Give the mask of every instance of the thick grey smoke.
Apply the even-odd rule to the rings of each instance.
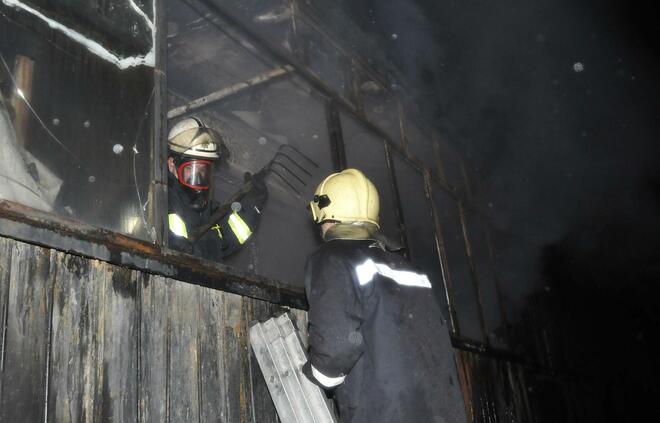
[[[653,118],[658,89],[650,64],[652,51],[642,47],[614,2],[601,9],[595,5],[545,0],[534,2],[434,2],[393,0],[346,7],[363,27],[377,37],[431,121],[466,155],[481,184],[476,200],[488,212],[495,227],[505,232],[511,232],[539,245],[551,244],[565,238],[587,219],[606,220],[633,213],[652,215],[656,211],[647,181],[658,157],[653,147],[658,128]]]
[[[612,413],[606,418],[633,422],[645,399],[658,394],[657,382],[642,378],[658,367],[648,339],[649,333],[657,333],[657,282],[660,272],[657,262],[657,235],[660,231],[660,159],[658,111],[660,107],[660,44],[652,8],[621,1],[462,1],[388,1],[345,6],[366,31],[377,37],[431,122],[463,152],[481,183],[475,200],[499,232],[500,270],[510,308],[528,309],[527,294],[536,290],[535,297],[548,305],[548,318],[571,346],[569,356],[577,371],[592,371],[620,396],[626,385],[634,387],[621,414]]]

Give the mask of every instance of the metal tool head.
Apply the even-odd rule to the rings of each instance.
[[[285,188],[294,193],[295,197],[300,197],[309,180],[312,178],[314,172],[319,166],[316,162],[303,153],[297,148],[287,144],[281,144],[272,159],[266,164],[262,170],[266,173],[272,172],[284,184]]]

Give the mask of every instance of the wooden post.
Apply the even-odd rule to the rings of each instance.
[[[167,112],[168,108],[167,95],[167,43],[166,39],[167,33],[167,21],[165,0],[152,0],[155,4],[153,21],[156,29],[154,35],[153,42],[155,46],[154,95],[152,114],[153,118],[152,125],[150,152],[150,161],[151,165],[149,193],[148,223],[151,240],[164,247],[168,247],[168,239],[167,212],[168,208],[167,191],[167,168],[166,164],[167,156]]]
[[[27,136],[27,127],[30,115],[30,111],[25,101],[31,101],[32,95],[32,87],[34,68],[34,61],[26,56],[17,55],[14,64],[14,79],[17,86],[12,95],[12,106],[15,112],[14,121],[14,125],[17,136],[17,141],[20,146],[25,147]]]

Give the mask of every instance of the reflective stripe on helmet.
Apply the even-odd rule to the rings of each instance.
[[[231,229],[235,235],[239,242],[241,244],[245,243],[252,233],[250,228],[237,212],[233,212],[229,217],[228,222]]]
[[[175,235],[182,237],[187,239],[188,237],[186,224],[181,217],[174,213],[170,213],[168,217],[169,230]]]

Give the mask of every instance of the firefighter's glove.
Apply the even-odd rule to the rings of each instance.
[[[254,174],[247,172],[244,175],[245,184],[251,183],[252,188],[245,194],[241,202],[246,202],[257,207],[262,208],[268,197],[268,189],[265,183],[264,178],[265,174],[261,171]]]
[[[247,171],[244,175],[244,180],[246,183],[251,182],[256,191],[267,192],[267,187],[265,181],[265,174],[264,170],[262,170],[253,174]]]

